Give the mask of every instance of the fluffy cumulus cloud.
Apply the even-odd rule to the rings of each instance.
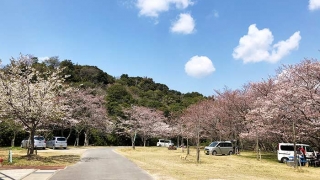
[[[170,29],[173,33],[189,34],[193,33],[195,29],[195,22],[191,15],[186,13],[183,13],[179,15],[179,19],[173,23]]]
[[[320,9],[320,0],[309,0],[309,10],[313,11],[314,10]]]
[[[190,0],[138,0],[136,4],[140,11],[139,14],[145,16],[154,17],[158,17],[159,15],[159,13],[163,12],[168,11],[171,6],[174,6],[179,9],[184,9],[191,5],[193,5],[193,2]]]
[[[208,57],[204,56],[193,56],[185,65],[185,71],[188,75],[192,77],[201,78],[209,75],[215,71],[215,69],[212,62]]]
[[[300,32],[298,31],[293,34],[290,38],[284,41],[281,41],[273,45],[272,44],[274,39],[271,31],[267,28],[260,30],[257,28],[255,24],[249,26],[248,34],[240,38],[239,45],[234,49],[233,54],[233,58],[238,59],[243,59],[244,63],[265,61],[269,62],[274,63],[278,61],[288,54],[293,50],[297,49],[299,47],[299,43],[301,39]]]

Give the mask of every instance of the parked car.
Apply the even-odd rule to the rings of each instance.
[[[279,162],[283,162],[284,163],[288,161],[289,159],[289,157],[293,157],[294,155],[294,144],[292,143],[279,143],[277,149],[277,157]],[[315,156],[316,154],[312,147],[306,144],[296,144],[296,147],[297,153],[301,153],[299,152],[298,151],[298,147],[303,147],[305,150],[306,154],[306,158],[310,158]]]
[[[65,137],[53,137],[52,139],[47,141],[47,144],[46,144],[48,148],[56,149],[57,148],[62,148],[66,149],[67,147],[67,141]]]
[[[157,143],[158,148],[159,147],[163,146],[164,147],[174,146],[174,142],[173,144],[171,140],[159,139]]]
[[[46,147],[46,142],[44,137],[42,136],[34,136],[34,145],[35,149],[45,149]],[[27,148],[29,147],[31,142],[29,142],[29,138],[24,138],[26,139],[22,140],[21,144],[21,148]]]
[[[211,154],[214,155],[220,154],[225,155],[231,155],[233,152],[233,147],[231,141],[215,141],[210,144],[210,145],[205,147],[204,149],[204,153],[207,155]]]

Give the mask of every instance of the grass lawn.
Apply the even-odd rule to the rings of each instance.
[[[305,166],[295,169],[277,161],[276,153],[263,153],[261,161],[256,160],[256,154],[253,152],[241,152],[241,155],[219,156],[205,155],[203,151],[200,152],[200,164],[196,164],[196,150],[191,148],[189,157],[185,160],[179,157],[186,154],[181,152],[181,149],[175,150],[169,150],[163,147],[136,147],[136,151],[131,148],[119,148],[115,150],[134,162],[143,169],[144,169],[158,179],[225,179],[282,179],[286,180],[291,179],[304,179],[313,180],[320,179],[320,168],[309,167]]]
[[[68,149],[58,149],[54,150],[50,149],[41,150],[37,150],[37,155],[27,156],[27,150],[23,148],[17,147],[12,148],[6,147],[0,147],[0,158],[4,159],[3,164],[5,166],[66,166],[71,165],[79,161],[81,156],[83,152],[85,152],[86,148],[80,148],[68,147]],[[8,158],[9,150],[11,149],[13,154],[12,163],[8,163]]]
[[[261,162],[256,160],[256,154],[253,152],[241,152],[241,155],[219,156],[205,155],[201,150],[200,164],[196,163],[196,153],[195,149],[190,149],[190,154],[186,160],[179,158],[187,153],[181,153],[181,149],[175,150],[169,150],[163,147],[136,147],[136,151],[129,147],[115,149],[117,152],[125,156],[150,173],[154,177],[159,180],[180,179],[235,179],[285,179],[304,179],[313,180],[320,179],[320,168],[308,167],[300,167],[297,169],[278,162],[275,153],[263,153]],[[8,163],[8,153],[10,148],[0,148],[0,157],[4,159],[4,166],[66,166],[71,165],[79,161],[81,156],[89,147],[68,147],[68,149],[54,150],[50,149],[42,150],[38,150],[38,155],[34,155],[30,157],[26,156],[26,149],[18,148],[13,148],[13,164]]]

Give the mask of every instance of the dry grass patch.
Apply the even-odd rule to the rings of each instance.
[[[181,149],[175,150],[167,150],[167,148],[155,147],[137,147],[135,151],[130,148],[120,148],[115,150],[130,159],[139,166],[147,171],[157,179],[285,179],[283,180],[292,179],[299,179],[301,178],[310,180],[319,179],[320,168],[308,167],[303,167],[296,170],[284,164],[277,161],[275,154],[268,153],[264,153],[261,161],[257,161],[253,152],[243,152],[238,156],[234,155],[228,156],[219,156],[205,155],[201,150],[200,164],[196,163],[196,153],[195,149],[191,149],[190,154],[185,161],[180,156],[186,154],[181,152]]]
[[[8,157],[9,151],[11,148],[0,148],[0,157],[4,159],[4,165],[19,166],[66,166],[74,164],[80,160],[81,156],[87,149],[88,148],[80,148],[68,147],[68,149],[59,149],[55,150],[49,149],[48,148],[44,150],[37,150],[37,155],[33,155],[27,156],[27,150],[22,148],[19,148],[15,147],[17,148],[12,148],[13,158],[12,157],[13,163],[9,163],[8,161]]]

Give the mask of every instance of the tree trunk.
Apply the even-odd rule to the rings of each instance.
[[[146,138],[143,138],[144,148],[146,145]]]
[[[131,137],[132,145],[132,149],[135,150],[135,140],[134,136]]]
[[[13,131],[13,137],[11,141],[11,147],[14,147],[14,144],[16,135],[16,131]]]
[[[80,132],[77,132],[77,135],[74,146],[79,146],[79,140]]]
[[[256,131],[256,148],[257,156],[257,160],[259,160],[259,154],[260,152],[259,147],[259,143],[257,129]]]
[[[67,141],[71,135],[72,129],[70,126],[68,136],[66,137]]]
[[[190,151],[188,141],[188,137],[187,139],[187,155],[190,155]]]
[[[181,137],[181,144],[180,142],[181,146],[181,150],[183,154],[184,152],[184,148],[183,137]]]
[[[34,128],[33,127],[30,131],[30,142],[29,140],[30,144],[29,148],[30,148],[29,154],[34,154],[34,147],[35,149],[34,144],[34,137],[36,129]]]
[[[85,131],[84,134],[85,135],[84,146],[88,146],[89,144],[89,131]]]
[[[177,147],[179,147],[179,136],[177,136]]]
[[[197,158],[197,163],[200,163],[200,138],[199,131],[198,129],[197,136],[197,154],[196,152]]]
[[[293,119],[293,136],[294,150],[294,168],[297,168],[297,155],[296,142],[295,127],[295,123]]]
[[[135,131],[134,135],[131,136],[132,146],[133,150],[135,150],[135,141],[136,137],[136,133]]]
[[[181,137],[181,143],[180,144],[184,146],[183,137]]]

